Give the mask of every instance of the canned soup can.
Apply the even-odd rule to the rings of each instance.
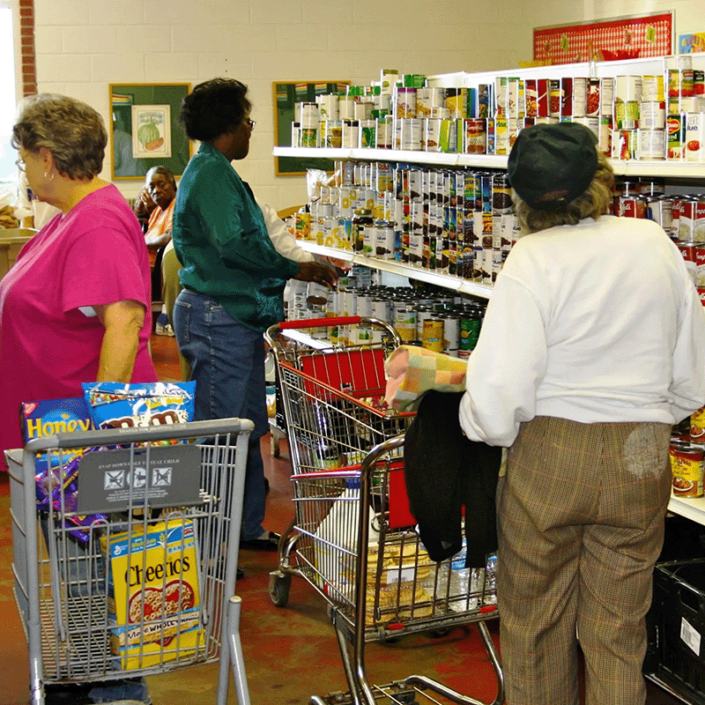
[[[670,462],[673,481],[673,491],[676,496],[683,497],[703,497],[703,445],[681,445],[673,444],[669,451]]]

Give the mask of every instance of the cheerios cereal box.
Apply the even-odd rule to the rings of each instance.
[[[108,616],[111,623],[111,653],[116,656],[115,665],[121,669],[145,668],[167,661],[191,656],[198,647],[203,648],[203,635],[200,625],[200,602],[198,562],[192,522],[183,520],[156,523],[143,531],[115,534],[101,541],[108,568]]]

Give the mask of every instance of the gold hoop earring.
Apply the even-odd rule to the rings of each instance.
[[[49,181],[53,180],[54,178],[54,172],[45,172],[44,174],[44,178]]]

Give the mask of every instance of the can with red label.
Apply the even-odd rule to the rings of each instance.
[[[698,243],[695,248],[696,266],[696,286],[699,288],[705,288],[705,245],[701,243]]]
[[[691,415],[690,420],[690,438],[694,444],[702,444],[705,439],[705,407],[702,407]]]
[[[619,199],[619,210],[618,215],[622,217],[633,218],[646,218],[647,204],[645,197],[641,196],[621,196]]]
[[[705,198],[701,196],[698,199],[696,205],[694,232],[693,240],[699,244],[705,243]]]
[[[705,71],[701,70],[694,69],[693,74],[694,91],[694,95],[699,96],[705,95]]]
[[[526,79],[524,82],[525,108],[525,113],[526,117],[535,117],[538,113],[538,104],[537,81],[536,79]]]
[[[676,244],[685,261],[697,267],[698,266],[697,259],[697,252],[698,246],[693,242],[684,242],[678,241]]]
[[[698,295],[703,306],[704,308],[705,306],[705,287],[698,287],[697,289]]]
[[[573,78],[565,77],[561,79],[561,117],[582,117],[586,116],[587,108],[587,78],[583,77],[575,77]]]
[[[677,444],[673,443],[669,450],[669,455],[673,481],[673,491],[676,496],[685,497],[703,497],[703,463],[704,447],[697,445]]]
[[[668,132],[667,155],[668,159],[675,160],[682,160],[684,157],[685,133],[685,115],[681,113],[669,115],[667,119],[667,134]]]
[[[561,118],[561,79],[549,79],[549,117]]]
[[[600,116],[600,93],[601,79],[597,78],[589,78],[587,82],[586,111],[586,116]]]
[[[678,231],[678,240],[682,243],[694,243],[695,227],[697,216],[697,199],[686,197],[681,197],[679,208]],[[692,261],[696,261],[693,257]]]
[[[612,135],[612,145],[611,156],[613,159],[628,160],[636,159],[637,151],[637,130],[623,129],[625,130],[613,130]]]
[[[487,140],[486,120],[482,118],[468,118],[464,120],[464,135],[463,152],[473,154],[483,154],[486,152]]]

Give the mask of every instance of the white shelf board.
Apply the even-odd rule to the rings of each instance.
[[[495,155],[452,154],[431,152],[376,149],[328,149],[306,148],[274,147],[274,156],[282,156],[392,162],[444,166],[462,166],[484,168],[507,169],[507,156]],[[610,160],[616,175],[625,176],[656,176],[672,178],[697,179],[705,179],[705,163],[667,160],[634,161]]]
[[[672,495],[668,507],[668,511],[687,518],[700,524],[705,526],[705,497],[691,498],[683,498]]]
[[[322,256],[342,259],[358,265],[365,266],[382,271],[420,281],[461,293],[488,299],[491,297],[492,288],[452,276],[429,271],[392,260],[387,260],[319,245],[311,241],[297,240],[298,244],[306,251]]]
[[[705,177],[705,163],[699,162],[685,162],[670,160],[634,161],[610,160],[615,174],[625,176],[656,176],[672,178],[700,179]]]

